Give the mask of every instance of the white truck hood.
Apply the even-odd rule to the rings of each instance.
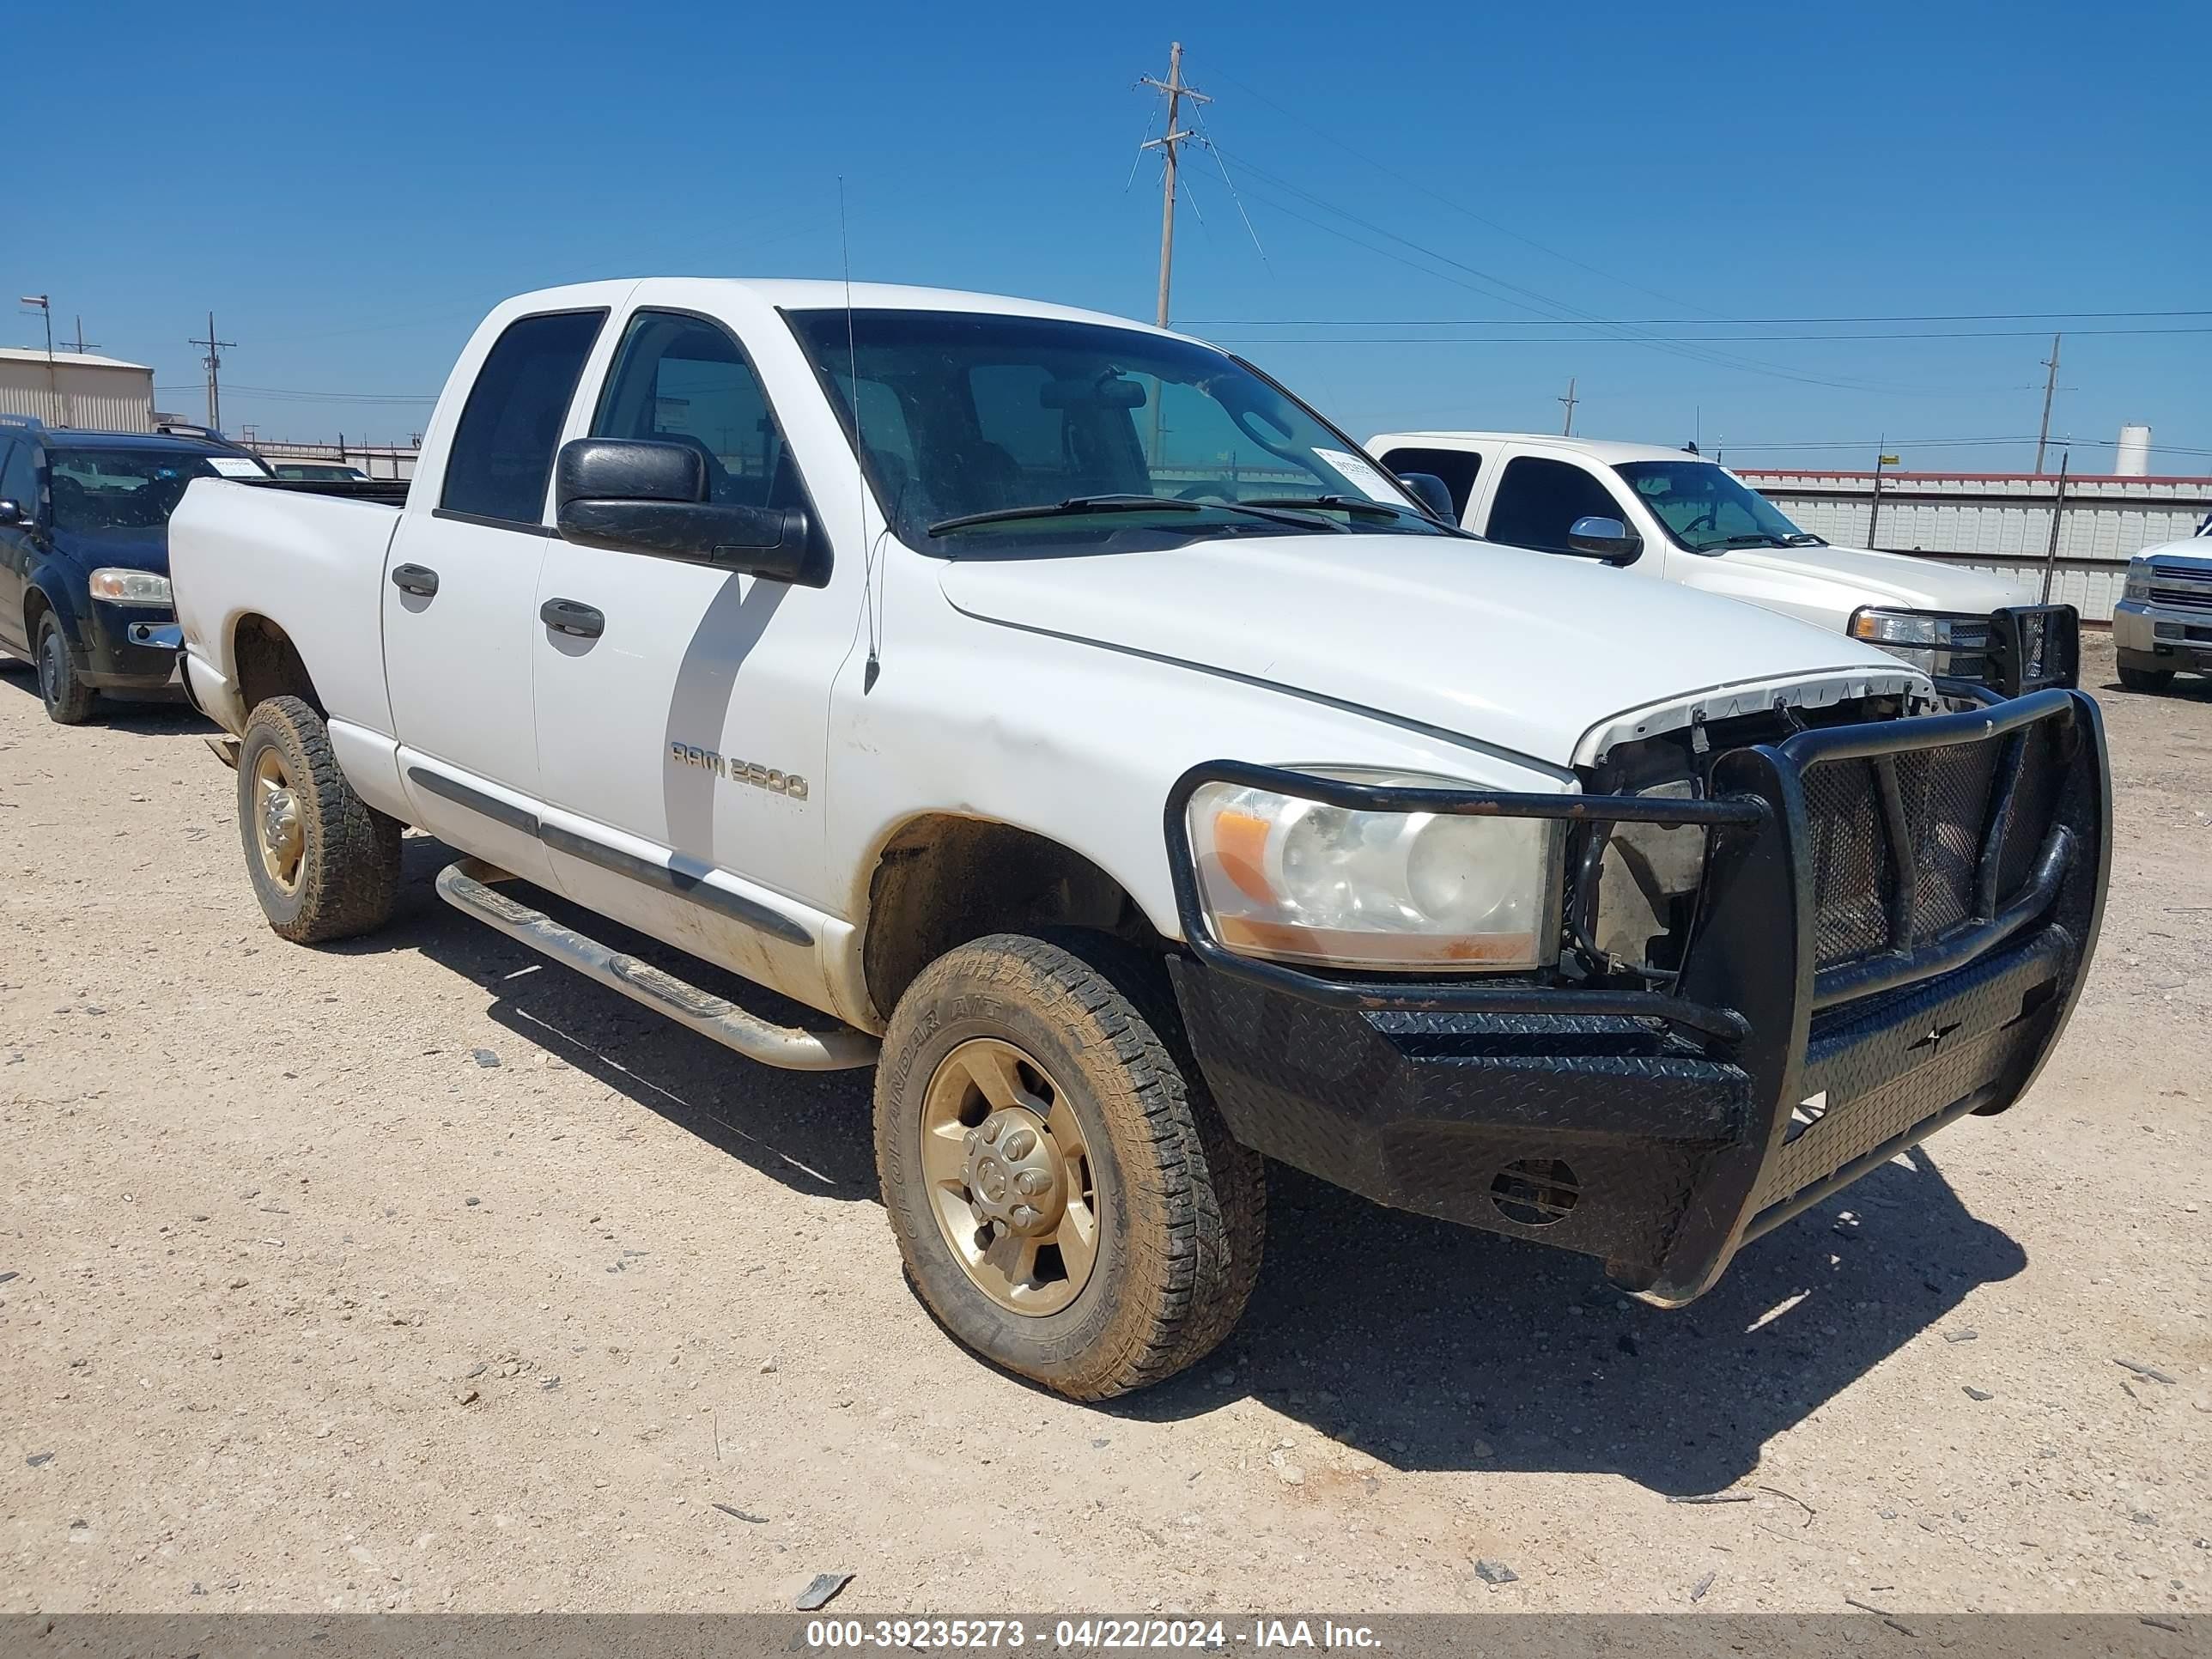
[[[1595,562],[1444,538],[1333,535],[1208,541],[1160,551],[950,562],[939,579],[948,600],[968,616],[1218,672],[1560,767],[1586,763],[1613,740],[1680,726],[1701,710],[1716,718],[1785,701],[1802,705],[1927,687],[1926,678],[1884,653],[1785,617],[1659,583],[1630,581]],[[1270,763],[1333,757],[1264,756]]]
[[[1979,615],[2020,601],[2010,584],[1981,572],[1927,559],[1832,544],[1787,548],[1739,548],[1712,555],[1680,555],[1686,580],[1707,591],[1771,605],[1783,597],[1804,597],[1809,586],[1832,590],[1821,609],[1847,612],[1864,605]]]

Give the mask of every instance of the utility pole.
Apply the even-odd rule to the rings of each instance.
[[[210,428],[219,435],[221,431],[219,377],[222,349],[234,347],[236,343],[219,339],[216,334],[212,311],[208,313],[207,337],[189,339],[187,343],[207,349],[204,362],[207,376],[208,422]]]
[[[1882,452],[1881,445],[1878,443],[1878,452],[1869,504],[1869,518],[1867,533],[1867,545],[1870,550],[1875,547],[1875,535],[1878,519],[1883,466],[1899,465],[1899,457]]]
[[[1139,83],[1164,94],[1168,101],[1164,137],[1146,142],[1140,149],[1160,149],[1164,154],[1163,212],[1156,323],[1161,329],[1169,325],[1172,251],[1180,143],[1196,136],[1177,126],[1182,100],[1200,105],[1212,100],[1181,81],[1182,43],[1171,42],[1170,74],[1165,82],[1151,76],[1141,77]]]
[[[2044,470],[2045,458],[2059,362],[2062,335],[2054,332],[2051,356],[2045,363],[2048,372],[2033,472],[2039,477]]]
[[[56,424],[62,424],[62,411],[54,361],[50,295],[20,295],[20,302],[26,307],[34,307],[43,315],[46,335],[46,359],[49,385],[49,414]]]
[[[75,317],[76,337],[73,342],[65,342],[64,349],[81,356],[90,351],[99,349],[96,344],[88,344],[83,337],[81,314]]]
[[[2069,449],[2062,452],[2062,461],[2053,495],[2050,530],[2042,575],[2040,603],[2050,604],[2060,538],[2061,525],[2066,495],[2070,453]]]
[[[1576,395],[1576,377],[1571,376],[1568,387],[1565,395],[1556,399],[1565,406],[1565,416],[1563,427],[1563,436],[1571,436],[1574,410],[1578,400]]]

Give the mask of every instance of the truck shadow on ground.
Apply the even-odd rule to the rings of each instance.
[[[1717,1492],[1755,1468],[1763,1446],[1915,1340],[1938,1342],[1944,1389],[1975,1382],[1975,1346],[1943,1343],[1931,1329],[1978,1286],[2014,1276],[2027,1261],[2016,1242],[1967,1212],[1923,1147],[1745,1249],[1714,1291],[1686,1310],[1664,1311],[1626,1300],[1588,1259],[1386,1209],[1286,1168],[1272,1170],[1268,1261],[1251,1309],[1224,1348],[1176,1380],[1099,1409],[1140,1421],[1193,1419],[1250,1396],[1398,1469],[1610,1473],[1670,1495]],[[874,1201],[869,1072],[799,1074],[755,1065],[477,924],[441,902],[430,880],[454,853],[417,836],[406,842],[406,884],[392,925],[338,951],[416,951],[482,987],[491,1018],[518,1040],[498,1047],[503,1064],[534,1065],[549,1054],[724,1152],[805,1194]],[[797,1022],[820,1017],[595,918],[554,913],[771,1018]],[[1970,1120],[1950,1134],[2008,1133],[2010,1126]]]
[[[1804,1419],[1907,1343],[1922,1339],[1975,1287],[2018,1273],[2027,1257],[2011,1237],[1970,1215],[1922,1147],[1743,1250],[1716,1288],[1687,1309],[1662,1310],[1624,1298],[1589,1258],[1389,1211],[1287,1169],[1273,1170],[1268,1260],[1249,1312],[1224,1351],[1188,1375],[1118,1408],[1138,1419],[1179,1418],[1212,1410],[1226,1395],[1255,1396],[1396,1468],[1610,1473],[1670,1495],[1717,1492],[1753,1471],[1766,1441]],[[1946,1389],[1975,1381],[1972,1345],[1942,1343]]]
[[[436,872],[460,855],[434,838],[411,835],[404,844],[404,883],[394,921],[370,938],[325,948],[351,954],[413,951],[477,983],[493,1000],[486,1013],[520,1041],[495,1048],[503,1065],[541,1065],[540,1053],[573,1067],[735,1158],[810,1195],[872,1202],[878,1190],[873,1161],[869,1071],[814,1073],[781,1071],[750,1061],[466,917],[439,899],[432,884]],[[617,949],[628,951],[779,1023],[824,1024],[824,1017],[600,918],[568,908],[538,890],[520,888],[516,896]]]

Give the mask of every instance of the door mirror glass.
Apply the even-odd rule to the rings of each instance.
[[[1617,519],[1591,515],[1576,519],[1570,527],[1568,538],[1570,550],[1598,557],[1624,559],[1632,558],[1641,550],[1641,538]]]
[[[556,525],[562,538],[575,544],[698,564],[805,586],[824,586],[828,571],[827,546],[806,508],[759,507],[706,500],[708,477],[703,453],[679,442],[586,438],[562,446],[556,470]]]
[[[0,526],[21,525],[27,522],[29,515],[16,501],[8,499],[0,499]]]
[[[1398,481],[1407,488],[1432,518],[1447,524],[1456,524],[1458,520],[1450,489],[1444,479],[1433,473],[1423,471],[1402,471],[1397,474]]]

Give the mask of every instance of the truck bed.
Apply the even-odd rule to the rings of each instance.
[[[194,693],[205,712],[235,735],[246,714],[237,696],[240,635],[258,643],[288,640],[302,661],[313,664],[315,692],[331,717],[379,732],[390,729],[380,628],[386,556],[400,521],[404,481],[342,482],[201,479],[191,483],[170,524],[171,574]]]

